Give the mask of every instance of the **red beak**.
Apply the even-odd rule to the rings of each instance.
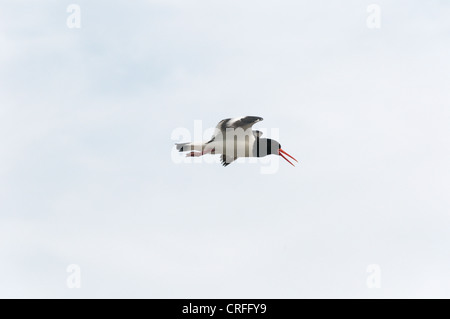
[[[297,162],[299,162],[296,159],[286,152],[280,148],[279,151],[279,155],[285,159],[287,161],[293,166],[295,167],[295,165],[288,160],[283,154],[287,155],[288,156]]]

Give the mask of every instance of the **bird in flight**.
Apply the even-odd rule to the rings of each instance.
[[[228,165],[240,157],[263,157],[272,154],[280,156],[294,166],[296,166],[283,155],[285,155],[298,162],[297,160],[282,149],[280,143],[272,139],[261,138],[262,132],[251,129],[254,124],[263,120],[263,118],[254,116],[247,116],[243,117],[225,119],[219,122],[216,127],[212,137],[208,142],[201,142],[176,143],[177,150],[181,152],[187,152],[186,157],[196,157],[208,154],[221,154],[221,162],[224,167]]]

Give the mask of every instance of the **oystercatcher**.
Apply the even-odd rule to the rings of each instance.
[[[221,154],[221,162],[224,167],[228,165],[240,157],[263,157],[272,154],[281,156],[293,166],[296,166],[283,155],[286,155],[297,162],[297,160],[282,149],[280,143],[272,139],[261,138],[262,132],[251,129],[254,124],[263,120],[263,118],[255,116],[246,116],[244,117],[225,119],[219,122],[215,129],[214,133],[211,139],[207,143],[202,142],[176,143],[176,148],[181,152],[187,152],[186,157],[195,157],[207,154]]]

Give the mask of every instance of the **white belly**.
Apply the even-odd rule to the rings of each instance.
[[[241,136],[237,135],[234,139],[216,140],[206,145],[208,149],[215,149],[214,154],[223,154],[227,156],[236,158],[243,157],[254,157],[255,155],[253,150],[256,139],[253,135],[245,135]]]

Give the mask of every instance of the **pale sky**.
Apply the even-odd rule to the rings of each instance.
[[[0,0],[0,297],[5,298],[346,298],[450,298],[450,124],[450,3],[446,1],[253,1],[162,0],[148,1],[34,1]],[[218,164],[176,164],[172,158],[172,132],[179,127],[193,130],[195,120],[201,120],[205,129],[225,118],[251,114],[265,119],[254,128],[278,129],[281,146],[301,162],[295,168],[281,160],[276,174],[261,174],[261,163],[234,163],[225,168]],[[381,7],[381,28],[367,28],[367,6],[373,2]],[[74,2],[81,7],[81,29],[67,27],[67,7]],[[81,268],[81,288],[68,289],[66,268],[73,263]],[[368,288],[368,265],[379,265],[381,288]]]

